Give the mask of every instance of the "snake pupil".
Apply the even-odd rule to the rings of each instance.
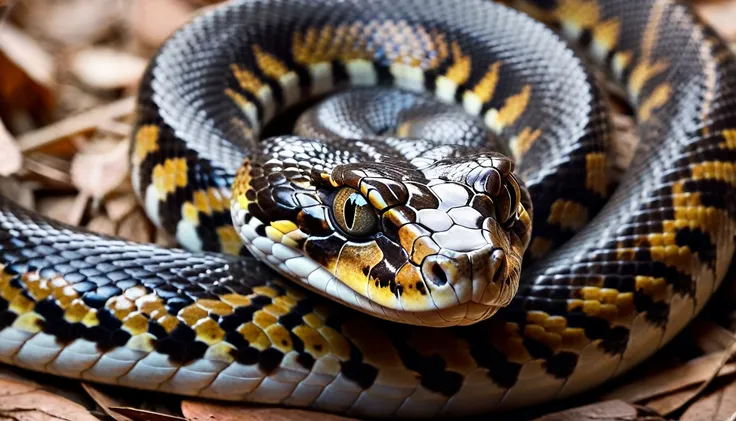
[[[356,208],[358,205],[357,201],[356,194],[352,194],[347,200],[345,204],[344,212],[344,216],[345,222],[347,226],[350,230],[354,229],[356,224],[355,216],[356,212]]]
[[[335,194],[333,203],[334,217],[337,224],[346,234],[353,236],[365,236],[371,234],[377,229],[378,223],[378,216],[365,198],[357,190],[348,187],[344,187]]]

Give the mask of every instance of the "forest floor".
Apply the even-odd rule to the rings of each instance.
[[[0,0],[0,191],[41,214],[97,232],[167,246],[175,245],[169,237],[153,227],[136,201],[129,179],[128,138],[136,88],[141,74],[151,54],[173,30],[217,1],[197,0]],[[622,378],[580,397],[506,415],[477,418],[548,421],[597,420],[696,420],[719,421],[736,420],[736,269],[722,290],[699,317],[663,351]],[[88,420],[103,419],[146,421],[188,420],[203,421],[291,419],[337,420],[346,418],[311,412],[246,405],[233,406],[90,384],[0,366],[0,421]],[[736,0],[694,1],[696,10],[736,47]],[[620,142],[618,167],[624,167],[636,138],[631,117],[622,112],[615,120]]]

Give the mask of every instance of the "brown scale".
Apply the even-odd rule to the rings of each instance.
[[[323,205],[315,205],[304,208],[298,215],[296,221],[296,222],[299,229],[306,234],[317,236],[326,235],[334,231],[333,225],[329,217],[327,207]]]
[[[395,206],[400,204],[404,204],[408,195],[404,186],[398,182],[388,179],[380,179],[365,177],[360,180],[359,186],[352,186],[361,192],[364,196],[368,198],[374,208],[381,212],[386,208]],[[345,184],[349,186],[350,184]]]
[[[415,210],[408,206],[397,206],[387,210],[381,214],[382,230],[385,234],[391,238],[399,238],[399,242],[406,248],[399,235],[400,230],[407,224],[408,224],[415,220],[416,216]]]

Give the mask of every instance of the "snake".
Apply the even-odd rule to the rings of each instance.
[[[87,381],[208,399],[280,405],[367,417],[459,416],[531,406],[587,392],[639,364],[671,340],[701,310],[720,285],[733,258],[736,215],[736,61],[723,40],[687,4],[674,0],[547,0],[492,2],[484,0],[234,0],[205,11],[172,35],[155,54],[142,77],[131,138],[131,181],[151,222],[174,237],[183,248],[168,248],[99,235],[43,217],[2,197],[0,207],[0,361],[18,367]],[[640,139],[628,169],[618,182],[610,176],[611,151],[617,139],[612,129],[612,99],[622,95],[633,112]]]

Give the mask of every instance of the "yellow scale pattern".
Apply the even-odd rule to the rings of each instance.
[[[517,162],[520,162],[523,157],[528,151],[541,134],[541,129],[532,130],[528,126],[521,131],[519,135],[513,138],[510,143],[511,150]]]
[[[167,194],[173,193],[176,189],[186,187],[188,183],[187,172],[187,161],[183,158],[169,158],[154,166],[152,176],[153,184],[156,189],[160,200],[165,200]]]
[[[452,53],[454,60],[453,64],[449,67],[444,76],[459,85],[464,84],[470,76],[472,67],[471,64],[471,58],[468,56],[463,54],[459,45],[455,41],[452,44]]]
[[[168,334],[181,322],[195,330],[197,340],[208,344],[207,358],[233,362],[236,348],[224,340],[225,332],[210,315],[224,316],[232,313],[236,308],[250,306],[253,299],[258,296],[268,296],[273,302],[255,312],[252,321],[243,324],[236,329],[255,348],[263,350],[273,347],[285,353],[293,350],[288,330],[278,323],[278,318],[290,312],[297,302],[305,297],[302,292],[291,288],[287,284],[275,283],[286,291],[283,295],[276,288],[266,285],[253,288],[252,294],[244,295],[233,293],[223,295],[217,299],[201,299],[182,309],[174,316],[168,313],[162,300],[144,287],[136,286],[128,289],[121,295],[110,298],[104,305],[122,324],[122,328],[132,335],[125,347],[146,352],[153,352],[154,337],[148,332],[150,320],[155,320]],[[35,302],[20,294],[25,289],[36,302],[52,295],[64,313],[64,319],[70,323],[80,322],[90,328],[98,325],[97,310],[88,307],[63,277],[44,278],[34,271],[22,274],[23,289],[12,286],[9,281],[14,277],[3,272],[0,276],[0,296],[9,302],[9,310],[17,315],[12,327],[26,332],[37,333],[42,327],[43,317],[34,311]],[[343,361],[350,360],[350,347],[345,338],[337,331],[325,324],[326,311],[320,307],[303,316],[303,323],[291,331],[304,342],[305,351],[317,359],[329,354]],[[336,360],[334,375],[340,371]],[[357,336],[366,337],[361,332]]]
[[[608,192],[607,161],[607,157],[605,153],[599,152],[586,155],[586,188],[591,191],[595,192],[602,197],[607,196]]]
[[[476,96],[481,103],[486,103],[492,99],[495,93],[500,76],[501,62],[495,62],[489,66],[488,70],[482,78],[478,82],[472,90],[472,94]]]
[[[494,124],[500,127],[508,127],[515,123],[521,116],[526,109],[527,106],[531,97],[531,86],[525,85],[519,93],[506,99],[504,106],[497,113]]]
[[[155,125],[144,125],[139,127],[134,139],[134,148],[133,161],[134,165],[140,165],[147,156],[159,150],[158,140],[159,132],[159,127]]]
[[[558,225],[565,229],[576,231],[581,228],[587,223],[589,215],[586,207],[576,202],[567,200],[559,199],[552,204],[550,213],[547,220],[551,224]]]
[[[592,342],[587,337],[583,328],[569,327],[566,319],[562,316],[554,316],[541,311],[531,311],[527,313],[526,324],[522,331],[517,323],[509,322],[497,323],[494,327],[495,332],[491,336],[493,344],[506,355],[509,361],[522,364],[533,360],[523,342],[525,338],[532,339],[544,344],[551,352],[556,353],[563,351],[578,353]],[[622,293],[614,289],[589,286],[581,289],[578,293],[578,297],[568,300],[568,311],[582,310],[588,316],[605,319],[611,326],[620,325],[627,325],[637,313],[634,304],[634,296],[631,292]],[[657,288],[654,282],[647,283],[643,280],[637,280],[637,288]]]
[[[574,36],[579,36],[583,30],[588,30],[592,35],[591,51],[595,59],[602,62],[612,50],[616,49],[621,30],[621,24],[618,16],[603,20],[598,2],[594,0],[560,0],[553,11],[546,11],[536,8],[523,0],[511,0],[510,4],[544,22],[560,21],[564,28]],[[668,63],[663,60],[654,60],[650,57],[656,42],[657,27],[659,23],[661,7],[656,7],[642,42],[643,56],[630,72],[627,89],[633,98],[638,98],[648,82],[668,69]],[[589,216],[584,204],[559,199],[552,207],[548,222],[569,229],[578,229],[588,221]],[[608,184],[606,155],[602,153],[591,153],[586,156],[586,188],[602,197],[606,197],[610,186]],[[650,119],[654,111],[666,104],[672,94],[670,85],[663,83],[651,90],[649,96],[639,101],[637,115],[642,122]],[[511,144],[512,150],[517,158],[522,157],[531,146],[536,137],[531,130],[525,129]],[[615,73],[619,78],[632,63],[633,54],[629,51],[615,51],[612,62]],[[553,247],[553,241],[536,236],[528,249],[532,257],[538,257],[547,253]]]
[[[721,132],[722,137],[723,135],[724,140],[719,146],[724,149],[732,150],[736,149],[736,129],[728,129]]]
[[[183,219],[196,226],[200,224],[200,215],[212,216],[215,212],[220,213],[229,213],[230,205],[230,193],[227,189],[215,188],[211,187],[204,190],[198,190],[193,192],[193,200],[185,202],[182,206],[181,214]],[[237,255],[241,247],[241,241],[235,229],[231,224],[215,227],[215,231],[218,237],[221,249],[224,253]]]

